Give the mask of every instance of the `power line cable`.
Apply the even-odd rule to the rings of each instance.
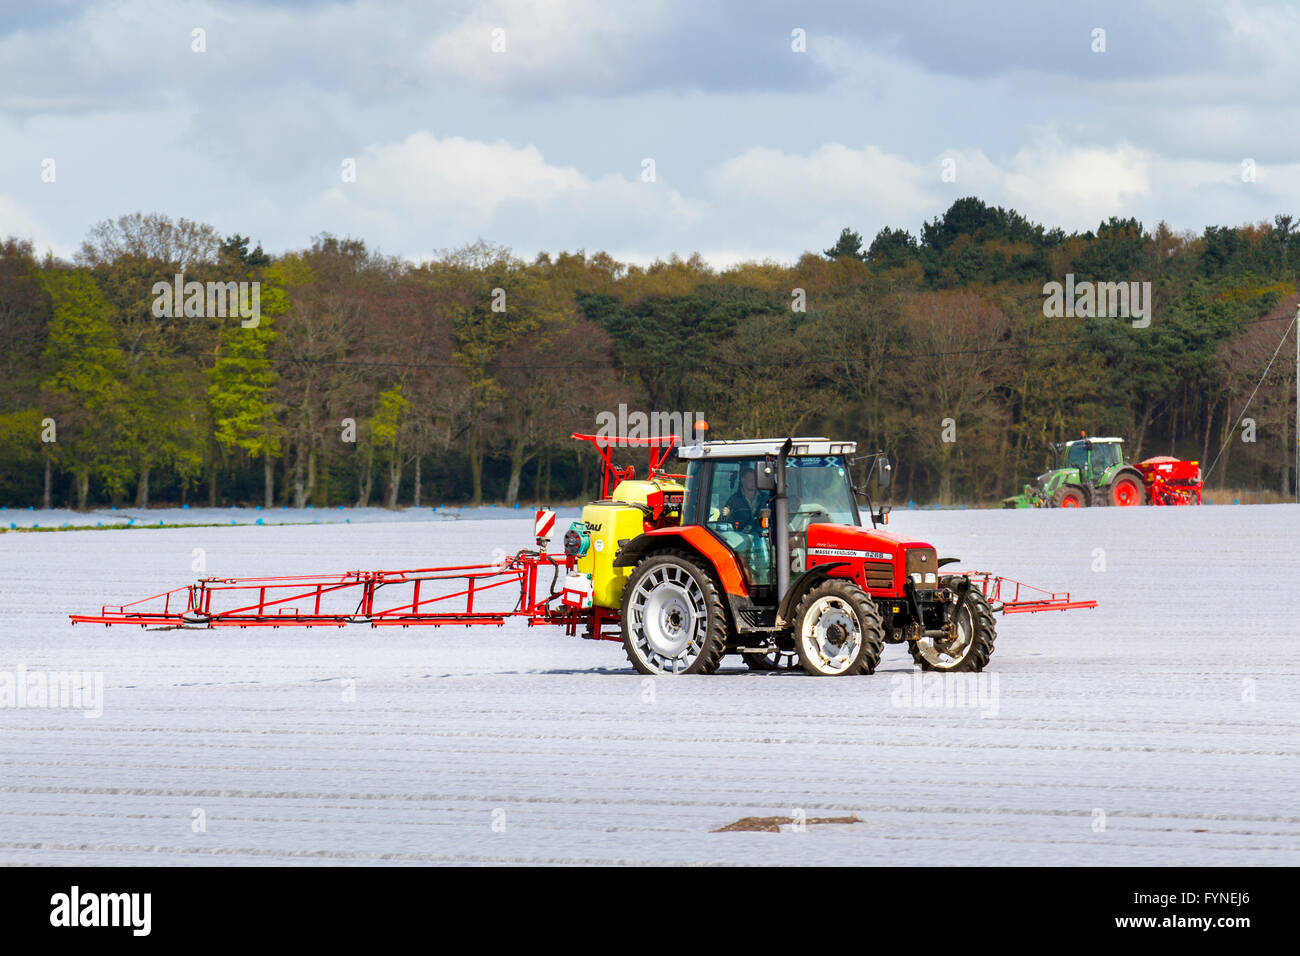
[[[1233,427],[1229,436],[1220,449],[1210,467],[1205,473],[1202,480],[1207,483],[1223,453],[1231,442],[1236,438],[1236,431],[1240,426],[1245,414],[1276,359],[1284,342],[1288,339],[1291,329],[1300,317],[1300,312],[1296,317],[1292,317],[1264,371],[1242,410],[1236,423]]]

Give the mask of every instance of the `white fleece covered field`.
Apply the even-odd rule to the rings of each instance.
[[[191,582],[196,547],[213,575],[281,574],[479,561],[532,544],[529,513],[462,522],[416,515],[338,524],[116,530],[0,535],[0,672],[102,671],[102,717],[43,707],[0,708],[0,864],[320,864],[429,863],[1300,864],[1300,506],[895,513],[892,529],[925,538],[974,567],[1099,599],[1099,609],[1003,618],[980,706],[956,707],[914,692],[906,650],[889,646],[876,676],[836,680],[748,672],[737,659],[718,676],[648,680],[633,673],[619,645],[570,639],[551,629],[278,629],[166,631],[69,625],[66,617]],[[769,832],[710,832],[746,816],[859,819]]]

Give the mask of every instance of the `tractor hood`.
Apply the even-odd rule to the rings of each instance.
[[[842,565],[834,574],[854,579],[859,585],[875,594],[893,597],[901,595],[906,581],[919,588],[936,588],[939,584],[939,563],[935,550],[929,543],[886,531],[836,524],[814,524],[808,529],[807,548],[807,562],[810,569],[816,565],[832,563]]]
[[[827,557],[838,556],[831,553],[837,551],[846,552],[840,557],[853,558],[867,558],[877,560],[889,560],[910,549],[932,549],[930,543],[887,531],[837,524],[814,524],[809,527],[807,543],[811,554]]]

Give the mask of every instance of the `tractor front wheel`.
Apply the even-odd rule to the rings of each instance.
[[[880,611],[871,597],[851,582],[832,578],[813,588],[804,596],[794,615],[794,643],[804,671],[815,676],[835,676],[873,673],[883,652],[884,629]]]
[[[683,552],[668,551],[653,554],[639,563],[624,586],[621,610],[621,627],[626,654],[638,672],[651,675],[710,674],[718,668],[726,649],[727,623],[721,595],[711,576],[697,564],[694,556]]]
[[[961,604],[956,609],[956,624],[952,638],[923,637],[908,644],[912,658],[923,670],[932,671],[972,672],[982,671],[993,653],[996,631],[991,606],[979,589],[972,584]],[[940,585],[955,590],[960,582],[958,578],[946,577],[940,579]]]
[[[1125,472],[1116,476],[1109,489],[1108,493],[1109,503],[1114,506],[1139,506],[1144,504],[1144,486],[1140,478],[1134,474]]]
[[[1077,485],[1064,485],[1056,491],[1051,500],[1051,507],[1068,508],[1077,508],[1086,507],[1090,504],[1088,492],[1082,487]]]

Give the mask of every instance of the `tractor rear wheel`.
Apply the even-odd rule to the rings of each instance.
[[[873,673],[883,652],[884,628],[879,609],[871,597],[851,582],[840,579],[830,579],[811,589],[801,601],[794,615],[794,643],[804,671],[815,676],[844,676]]]
[[[1091,504],[1088,492],[1082,486],[1068,484],[1062,486],[1056,491],[1051,500],[1051,507],[1068,508],[1075,508],[1086,507]]]
[[[1144,504],[1144,485],[1138,474],[1131,472],[1125,471],[1117,474],[1107,492],[1108,501],[1113,506],[1139,506]]]
[[[665,551],[652,554],[638,564],[624,587],[621,608],[621,627],[626,655],[638,672],[651,675],[708,674],[715,672],[725,654],[728,629],[721,594],[712,577],[698,565],[695,557],[687,552]]]
[[[924,671],[972,672],[982,671],[993,653],[996,631],[991,606],[979,589],[973,585],[957,609],[956,634],[950,639],[923,637],[907,644],[913,659]],[[939,586],[956,589],[961,579],[953,577],[941,577]]]

